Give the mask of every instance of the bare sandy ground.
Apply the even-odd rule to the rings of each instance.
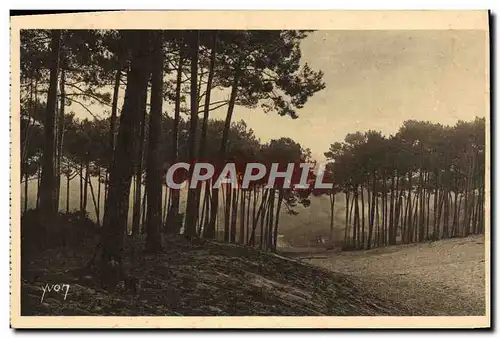
[[[472,236],[467,238],[460,238],[426,243],[380,248],[368,251],[340,252],[325,251],[300,257],[303,261],[326,268],[333,271],[350,275],[356,278],[361,286],[385,299],[392,300],[402,303],[414,310],[415,314],[436,315],[485,315],[485,248],[483,236]]]

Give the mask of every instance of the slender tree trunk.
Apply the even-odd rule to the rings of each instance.
[[[203,121],[201,133],[199,156],[200,160],[205,160],[206,153],[207,137],[207,130],[209,118],[212,85],[213,81],[215,64],[217,52],[217,47],[218,33],[214,31],[213,35],[213,39],[211,48],[210,63],[208,75],[203,113]],[[208,222],[208,226],[204,227],[204,237],[209,238],[213,238],[215,233],[215,222]],[[208,194],[209,186],[207,184],[205,192],[205,198]],[[200,195],[200,191],[198,191],[197,203],[199,207]]]
[[[41,185],[41,166],[39,162],[37,170],[37,192],[36,205],[36,209],[40,208],[39,207],[39,204],[41,193],[40,189]]]
[[[335,198],[335,194],[336,193],[332,192],[329,194],[330,202],[330,224],[329,241],[329,245],[333,245],[334,222],[334,216]],[[278,204],[279,208],[280,206],[280,201]],[[280,194],[280,196],[282,200],[282,196]]]
[[[232,197],[232,188],[230,184],[226,184],[226,197],[225,201],[224,218],[224,242],[229,242],[231,237],[230,230],[231,205]]]
[[[96,213],[97,223],[100,228],[100,207],[101,197],[100,199],[101,191],[101,178],[100,167],[98,167],[98,180],[97,199],[97,208]]]
[[[248,200],[246,208],[246,241],[245,238],[243,244],[248,242],[250,231],[249,233],[250,227],[250,203],[252,199],[252,188],[249,188],[248,191]]]
[[[167,219],[168,209],[170,206],[169,202],[170,200],[170,196],[168,192],[168,187],[169,186],[165,185],[165,194],[163,195],[163,199],[162,218],[162,225],[165,226],[165,223]]]
[[[412,173],[408,171],[408,191],[407,202],[408,206],[407,221],[407,236],[406,243],[409,243],[411,240],[411,235],[413,234],[412,219],[412,190]]]
[[[94,206],[94,209],[96,213],[97,216],[98,214],[98,207],[97,200],[95,196],[93,186],[91,180],[91,176],[88,176],[87,178],[88,182],[88,186],[89,186],[92,199],[92,202]],[[98,224],[99,226],[99,223]]]
[[[347,191],[345,191],[345,206],[346,204],[345,211],[345,221],[344,240],[344,244],[347,248],[349,246],[348,242],[349,224],[348,215],[349,217],[349,192]]]
[[[142,196],[142,205],[140,211],[141,209],[140,228],[140,233],[145,234],[147,229],[146,230],[147,219],[147,215],[146,211],[147,205],[147,187],[144,191],[144,193]]]
[[[261,200],[259,208],[252,222],[252,232],[249,241],[249,245],[254,247],[255,243],[255,232],[260,218],[264,219],[264,216],[260,216],[264,214],[264,205],[267,200],[268,189],[263,194]],[[263,223],[261,221],[261,227],[260,240],[262,237],[262,225]],[[255,202],[255,198],[254,201],[254,205],[256,205]]]
[[[163,172],[162,163],[162,149],[161,145],[162,139],[162,117],[163,95],[163,43],[162,36],[163,32],[159,31],[153,33],[153,40],[151,90],[151,109],[149,123],[149,132],[147,164],[146,189],[147,193],[147,225],[146,252],[157,253],[161,248],[161,239],[160,232],[162,220],[162,176]]]
[[[453,219],[453,224],[452,237],[455,237],[459,235],[458,230],[458,222],[459,224],[458,217],[459,217],[458,212],[459,209],[458,204],[459,193],[458,192],[458,184],[457,187],[454,193],[454,201],[453,212],[454,210]]]
[[[278,201],[276,211],[276,215],[274,227],[273,240],[273,244],[272,251],[275,252],[277,251],[277,244],[279,232],[278,233],[279,225],[280,215],[283,199],[284,198],[282,189],[280,188],[278,195]]]
[[[65,73],[64,69],[61,69],[60,90],[60,110],[58,115],[57,140],[57,152],[56,175],[56,210],[60,209],[59,208],[60,193],[61,183],[61,164],[63,153],[64,124],[65,106]]]
[[[26,171],[25,175],[24,194],[25,198],[24,199],[24,211],[25,213],[28,209],[28,187],[29,175],[27,171]]]
[[[105,182],[105,193],[104,200],[108,199],[107,198],[107,194],[109,185],[109,177],[108,173],[113,159],[115,147],[116,129],[117,111],[118,103],[118,99],[120,84],[121,79],[122,65],[118,64],[116,69],[112,101],[110,122],[109,143],[109,149],[110,153],[108,157],[109,164],[106,169]]]
[[[374,222],[375,212],[375,201],[377,193],[376,190],[376,176],[374,171],[372,174],[372,195],[370,211],[369,230],[367,247],[368,251],[371,247],[371,243],[373,235]]]
[[[87,158],[85,168],[84,189],[83,194],[83,200],[81,214],[82,212],[82,217],[85,217],[87,211],[88,195],[88,186],[90,178],[90,174],[89,172],[90,170],[89,161]]]
[[[275,189],[273,188],[272,187],[271,192],[269,199],[269,211],[268,216],[269,214],[267,226],[268,230],[267,235],[267,240],[266,249],[268,250],[272,250],[273,244],[273,239],[272,234],[273,236],[274,214],[275,194]]]
[[[198,63],[199,35],[198,31],[191,31],[190,47],[191,69],[190,94],[190,108],[191,112],[190,117],[190,125],[188,145],[188,154],[190,163],[195,163],[197,159],[196,147],[197,143],[198,104],[198,83],[197,85]],[[196,236],[196,227],[198,211],[197,209],[198,205],[197,189],[188,189],[186,210],[185,235],[191,238]],[[190,178],[192,177],[194,165],[190,166]]]
[[[357,240],[359,236],[357,235],[359,228],[359,199],[358,186],[356,185],[354,189],[354,199],[353,201],[355,210],[354,212],[354,216],[353,237],[353,247],[358,249],[359,245],[359,241],[357,241]]]
[[[176,79],[176,93],[174,113],[174,123],[172,137],[172,144],[171,165],[175,164],[178,160],[179,135],[180,115],[181,92],[182,86],[182,76],[184,57],[183,55],[184,51],[184,44],[182,41],[181,44],[179,54],[179,60]],[[180,198],[180,189],[171,189],[171,203],[167,217],[167,232],[173,233],[176,229],[176,225],[174,221],[176,219],[179,212]]]
[[[70,199],[70,175],[69,170],[67,176],[66,194],[66,213],[69,213]]]
[[[401,224],[399,219],[400,211],[400,202],[399,179],[399,174],[396,172],[394,179],[395,183],[394,202],[394,209],[392,219],[392,235],[390,244],[393,245],[397,244],[398,226],[400,229],[400,224]]]
[[[40,200],[41,218],[43,226],[47,229],[52,225],[57,211],[55,197],[54,157],[55,125],[55,114],[57,95],[57,85],[59,65],[60,51],[61,30],[51,30],[50,56],[50,75],[44,124],[44,143],[42,161],[42,169],[40,191]]]
[[[427,190],[426,188],[425,190],[427,194],[426,197],[426,213],[427,211],[426,218],[426,239],[428,240],[430,236],[430,201],[432,190],[430,186],[430,172],[427,172],[426,183]]]
[[[388,240],[388,244],[390,245],[394,245],[395,244],[394,240],[395,238],[394,234],[395,230],[394,216],[395,190],[396,189],[395,184],[395,180],[394,173],[392,173],[391,178],[390,198],[389,215],[388,236],[389,236]]]
[[[147,89],[149,77],[149,31],[127,31],[131,41],[131,68],[127,77],[127,85],[124,102],[119,125],[115,152],[109,174],[109,190],[106,202],[101,241],[100,270],[101,279],[107,288],[114,290],[118,282],[109,271],[122,270],[121,255],[124,237],[127,227],[127,215],[129,207],[129,200],[130,186],[133,170],[131,159],[136,149],[136,142],[140,131],[141,111],[144,107],[143,94]]]
[[[203,204],[204,215],[203,220],[203,237],[206,238],[214,238],[215,234],[215,228],[210,228],[209,223],[210,223],[210,219],[209,215],[210,211],[210,195],[212,183],[212,182],[211,178],[210,180],[206,182],[205,186]]]
[[[239,189],[233,189],[232,194],[232,199],[230,211],[231,212],[230,231],[230,242],[232,243],[236,243],[236,235],[237,221],[238,207]]]
[[[262,250],[264,246],[265,243],[264,242],[265,237],[264,226],[265,221],[268,208],[268,206],[267,208],[268,203],[267,193],[266,195],[266,199],[264,200],[263,198],[263,209],[260,226],[260,244],[259,248]],[[266,194],[267,192],[269,191],[266,191]]]
[[[380,245],[380,237],[381,235],[380,222],[379,205],[378,196],[376,196],[376,200],[375,204],[376,210],[376,232],[377,234],[376,239],[377,247],[381,246]]]
[[[134,192],[135,194],[134,199],[132,221],[132,235],[139,233],[141,214],[141,205],[142,187],[143,159],[145,136],[146,114],[147,86],[145,90],[141,92],[141,114],[140,131],[138,152],[136,156],[136,168],[135,177],[136,175]]]
[[[382,244],[386,246],[388,241],[387,236],[387,222],[388,224],[387,217],[387,179],[385,175],[385,170],[382,179],[384,192],[382,194]]]
[[[80,187],[79,191],[80,195],[80,205],[79,209],[82,214],[83,211],[83,202],[84,194],[83,192],[84,188],[84,184],[83,167],[83,163],[80,163],[79,171],[80,183]]]
[[[245,218],[246,214],[245,213],[246,211],[245,208],[246,192],[247,191],[242,189],[240,195],[240,223],[239,240],[239,244],[244,244],[245,240]]]
[[[365,207],[364,194],[364,190],[363,185],[360,185],[361,191],[361,214],[362,220],[361,239],[361,243],[360,247],[364,248],[365,246]]]
[[[220,148],[218,156],[219,165],[222,165],[225,159],[227,140],[228,140],[230,127],[238,90],[238,86],[241,74],[240,65],[240,61],[238,61],[234,70],[234,75],[228,108],[225,121],[224,126]],[[218,196],[219,194],[218,189],[213,189],[212,194],[211,214],[210,221],[210,227],[213,227],[217,215],[218,207]]]

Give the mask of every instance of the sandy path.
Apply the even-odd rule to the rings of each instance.
[[[402,302],[411,308],[417,313],[429,315],[485,315],[485,258],[484,236],[473,236],[472,237],[418,244],[382,248],[366,251],[317,253],[301,259],[312,264],[324,267],[334,271],[359,277],[359,283],[384,298],[391,299]]]

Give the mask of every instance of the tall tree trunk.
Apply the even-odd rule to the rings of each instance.
[[[80,185],[79,186],[80,202],[79,207],[79,211],[82,212],[83,208],[83,193],[84,185],[83,166],[83,162],[81,162],[79,168],[79,175],[80,179],[79,181]]]
[[[244,244],[245,242],[245,219],[246,213],[245,215],[246,210],[245,207],[246,195],[246,191],[248,190],[241,190],[240,203],[240,223],[239,240],[239,244]]]
[[[333,245],[333,241],[334,223],[334,216],[335,198],[335,194],[336,193],[332,192],[329,194],[330,202],[330,224],[329,241],[329,245]],[[280,201],[278,204],[279,208],[280,206]]]
[[[225,200],[224,217],[224,242],[227,242],[226,243],[230,241],[230,215],[232,195],[232,189],[230,184],[226,184],[226,196]]]
[[[232,243],[236,243],[236,235],[237,221],[238,203],[239,193],[240,189],[234,189],[232,193],[231,213],[230,232],[230,242]]]
[[[231,91],[230,98],[225,121],[224,126],[220,148],[218,156],[218,165],[222,166],[225,160],[226,148],[233,113],[237,95],[239,81],[241,76],[240,61],[238,61],[235,67],[234,72],[234,76]],[[219,199],[219,190],[214,188],[212,192],[211,214],[210,219],[210,227],[214,227],[215,221],[217,216]]]
[[[56,210],[58,210],[59,206],[61,182],[61,165],[63,153],[64,124],[65,106],[65,73],[64,69],[61,69],[60,88],[60,110],[58,115],[57,132],[57,137],[56,141],[57,145],[57,154],[56,173]]]
[[[181,41],[176,79],[176,93],[174,113],[174,123],[172,137],[172,144],[171,165],[175,164],[178,160],[179,135],[180,115],[181,92],[182,86],[182,77],[184,57],[184,42]],[[171,202],[167,217],[167,232],[172,233],[176,232],[176,223],[175,221],[179,212],[180,198],[180,189],[171,189]]]
[[[391,245],[395,245],[394,241],[395,237],[394,235],[395,229],[394,217],[395,189],[396,189],[395,184],[395,180],[394,173],[392,173],[391,178],[390,198],[389,203],[390,204],[389,209],[389,214],[388,235],[388,244]]]
[[[267,227],[268,231],[266,232],[267,236],[266,247],[267,250],[271,250],[273,246],[273,239],[272,234],[273,236],[274,214],[275,194],[275,190],[273,187],[270,192],[269,201],[269,209]]]
[[[371,243],[373,234],[374,223],[375,211],[375,201],[377,193],[376,190],[376,178],[375,171],[373,171],[372,176],[372,194],[370,211],[369,230],[367,246],[368,251],[371,247]]]
[[[409,243],[411,240],[411,235],[413,234],[412,219],[412,199],[411,201],[412,193],[412,172],[408,172],[408,190],[407,203],[408,207],[407,220],[407,234],[406,243]]]
[[[50,60],[50,75],[44,124],[44,143],[42,161],[42,169],[40,191],[40,204],[42,225],[47,229],[53,224],[56,212],[55,189],[54,164],[54,148],[55,136],[54,132],[55,126],[55,114],[57,94],[57,85],[59,65],[61,32],[60,30],[51,30],[51,35],[50,52],[51,56]]]
[[[376,197],[375,207],[376,209],[375,214],[376,212],[376,234],[377,232],[376,239],[377,247],[381,246],[380,245],[380,234],[381,236],[380,222],[379,205],[378,194]]]
[[[81,211],[82,217],[85,217],[87,211],[88,195],[88,188],[90,177],[90,166],[88,158],[86,161],[85,170],[84,187],[83,196],[82,209]]]
[[[453,225],[452,236],[455,237],[459,235],[458,232],[458,216],[459,218],[458,211],[458,200],[459,196],[458,189],[458,184],[454,192],[454,199],[453,212],[454,210],[453,219]]]
[[[149,123],[149,137],[147,163],[146,190],[147,192],[147,226],[146,251],[155,253],[159,251],[161,247],[161,242],[160,231],[162,220],[162,176],[163,172],[162,163],[162,151],[161,147],[162,137],[163,76],[163,43],[162,36],[163,32],[157,30],[153,36],[152,68],[151,87],[151,109]]]
[[[212,183],[212,182],[211,178],[210,180],[206,182],[205,186],[203,202],[204,217],[203,218],[203,237],[206,238],[214,238],[215,236],[215,228],[211,228],[209,224],[210,222],[210,200],[211,196],[210,195]]]
[[[41,194],[40,188],[41,184],[41,167],[40,163],[38,163],[37,174],[37,188],[36,205],[36,209],[40,208],[39,207],[40,198]]]
[[[66,213],[69,213],[70,199],[70,173],[68,170],[67,177],[66,194]]]
[[[191,112],[190,117],[190,125],[188,145],[189,159],[191,163],[195,163],[197,158],[196,150],[197,140],[198,105],[198,83],[197,85],[198,65],[199,35],[198,31],[191,31],[190,48],[191,69],[190,94],[190,108]],[[197,199],[197,189],[190,189],[188,191],[186,210],[185,235],[189,237],[196,237],[196,227],[198,211],[197,208],[198,204]],[[194,165],[190,165],[190,179],[192,176]]]
[[[114,290],[118,281],[112,271],[122,270],[121,254],[125,232],[127,227],[127,215],[129,207],[129,201],[130,185],[133,172],[133,167],[130,159],[136,154],[136,141],[139,135],[141,116],[141,111],[144,107],[143,94],[147,89],[149,77],[149,31],[128,31],[131,42],[131,68],[127,76],[127,85],[124,102],[119,125],[115,152],[109,174],[109,190],[107,198],[100,244],[101,251],[99,268],[102,282],[106,288]]]
[[[203,121],[201,133],[199,156],[200,160],[205,160],[206,153],[207,137],[207,130],[209,117],[211,97],[211,92],[214,74],[215,62],[216,61],[217,47],[218,33],[214,31],[213,35],[213,39],[211,49],[210,63],[206,89],[205,99],[203,113]],[[209,238],[213,238],[215,233],[215,223],[209,222],[208,221],[208,225],[204,228],[204,237]],[[205,197],[206,197],[208,193],[209,186],[206,184]],[[200,191],[198,191],[198,201],[197,203],[199,207],[200,195]]]
[[[386,246],[387,242],[387,184],[386,180],[385,171],[383,173],[382,181],[383,185],[382,202],[382,233],[381,244]]]
[[[274,227],[272,252],[276,252],[277,250],[277,244],[279,232],[278,231],[279,225],[280,215],[283,199],[284,198],[282,189],[280,187],[278,195],[278,199],[276,211],[276,215]]]
[[[100,215],[101,191],[101,169],[102,168],[98,167],[98,171],[97,175],[98,179],[97,204],[97,208],[96,213],[97,211],[96,219],[97,217],[97,223],[99,227],[100,225]]]
[[[168,186],[165,186],[165,194],[163,195],[164,201],[163,200],[162,215],[162,225],[164,226],[166,221],[166,217],[168,213],[169,204],[170,196],[168,192],[169,192],[169,190]]]
[[[120,84],[121,79],[122,65],[118,63],[115,75],[114,84],[112,103],[111,110],[110,124],[109,139],[109,148],[110,154],[108,155],[108,159],[109,163],[106,169],[105,181],[104,198],[106,201],[109,184],[109,178],[108,173],[113,159],[115,147],[116,129],[117,111],[118,103],[118,99]]]
[[[345,191],[345,221],[344,240],[344,244],[347,248],[349,246],[348,243],[349,224],[348,220],[349,210],[349,192],[347,191]]]
[[[29,174],[26,170],[25,176],[24,193],[24,212],[26,212],[28,208],[28,188]]]
[[[146,211],[147,205],[147,187],[144,191],[144,193],[142,196],[142,201],[141,212],[140,231],[141,234],[146,234],[147,215]]]
[[[357,235],[359,228],[359,199],[358,186],[356,185],[354,189],[354,199],[353,201],[355,210],[354,212],[354,216],[353,237],[353,247],[358,249],[359,245],[359,241],[357,241],[357,240],[359,236]]]
[[[359,246],[364,247],[365,245],[365,207],[364,194],[364,190],[363,185],[360,185],[361,191],[361,215],[362,219],[361,238],[361,245]]]
[[[426,178],[426,189],[425,190],[427,194],[426,197],[426,210],[427,214],[425,215],[424,213],[424,215],[426,219],[426,239],[428,240],[430,236],[430,201],[432,190],[430,186],[430,173],[428,170]]]
[[[265,203],[267,200],[267,195],[269,190],[266,190],[262,195],[262,196],[259,208],[252,222],[253,223],[252,228],[252,232],[249,241],[249,245],[254,247],[255,243],[255,232],[260,218],[264,218],[263,213],[264,215],[264,207]],[[262,238],[262,226],[261,229],[260,238]],[[255,200],[254,198],[254,206],[256,205]],[[261,223],[261,227],[262,225],[264,223]]]
[[[267,193],[271,190],[266,190],[266,199],[263,199],[263,205],[262,216],[260,220],[260,243],[259,248],[262,250],[264,247],[265,234],[264,230],[264,226],[266,218],[268,207],[268,202]]]
[[[252,200],[252,188],[249,188],[248,191],[248,200],[246,208],[246,227],[245,234],[246,236],[244,240],[243,244],[247,243],[249,239],[250,229],[250,203]]]
[[[136,170],[135,174],[136,178],[135,180],[134,199],[132,221],[132,235],[139,233],[141,214],[141,205],[142,187],[143,159],[145,136],[146,115],[147,87],[140,93],[141,97],[141,114],[140,131],[138,153],[136,153]]]

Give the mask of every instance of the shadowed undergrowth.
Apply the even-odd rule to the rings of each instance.
[[[411,315],[417,314],[403,305],[384,300],[366,292],[362,286],[345,275],[333,272],[298,261],[246,247],[213,242],[191,243],[182,238],[163,238],[163,251],[158,255],[147,255],[143,253],[144,237],[128,238],[124,251],[124,264],[128,275],[139,280],[137,294],[122,285],[113,293],[100,289],[98,281],[82,268],[92,255],[95,243],[90,240],[76,248],[61,248],[45,250],[29,257],[23,257],[21,303],[22,315],[78,315],[151,316],[277,315],[283,316],[298,315],[305,316],[328,315],[336,316]],[[61,283],[70,285],[66,300],[63,292],[46,292],[42,303],[43,286]]]

